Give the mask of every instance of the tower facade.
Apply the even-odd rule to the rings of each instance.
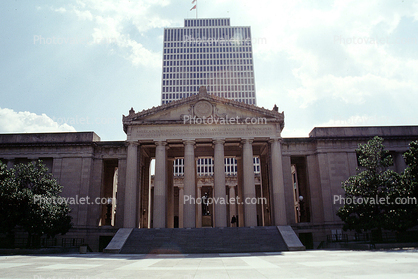
[[[226,18],[216,19],[184,19],[184,27],[176,28],[164,28],[164,35],[163,64],[161,99],[162,104],[197,94],[200,86],[206,86],[208,93],[246,103],[256,105],[256,100],[251,31],[250,27],[239,26],[241,27],[230,26],[230,19]]]

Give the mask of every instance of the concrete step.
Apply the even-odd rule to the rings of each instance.
[[[231,228],[211,228],[171,229],[167,228],[161,229],[133,229],[119,253],[128,254],[170,253],[233,253],[256,252],[266,252],[287,251],[288,248],[281,235],[277,227],[235,227]]]

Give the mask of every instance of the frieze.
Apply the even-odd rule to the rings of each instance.
[[[162,126],[157,127],[143,126],[133,127],[132,131],[128,140],[142,140],[173,139],[196,138],[212,138],[221,136],[226,138],[247,137],[273,137],[277,136],[277,131],[275,125],[230,125],[206,127],[202,127],[197,125],[184,127]]]

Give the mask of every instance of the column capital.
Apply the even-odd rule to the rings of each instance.
[[[131,145],[134,146],[138,146],[141,144],[137,141],[126,141],[126,143],[129,147]]]
[[[280,143],[281,143],[282,139],[281,137],[279,138],[271,138],[267,141],[270,143],[272,143],[276,141]]]
[[[220,144],[224,145],[225,143],[225,139],[213,139],[213,144],[218,145],[216,144]]]
[[[225,185],[230,188],[234,188],[238,185]]]
[[[167,144],[167,142],[165,141],[155,141],[155,145],[158,146],[166,146]]]
[[[242,144],[246,144],[247,143],[252,144],[254,140],[253,138],[243,138],[241,141]]]
[[[183,140],[183,144],[186,145],[193,145],[197,142],[195,140],[191,139],[185,139],[187,140]]]

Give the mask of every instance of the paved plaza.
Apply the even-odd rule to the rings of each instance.
[[[404,279],[413,278],[418,278],[418,250],[384,251],[333,251],[318,250],[314,251],[271,253],[216,254],[162,255],[118,255],[95,253],[83,254],[41,255],[21,256],[23,255],[0,256],[0,278],[56,278],[92,279],[117,278],[180,278],[184,279],[199,278],[356,278],[400,278]]]

